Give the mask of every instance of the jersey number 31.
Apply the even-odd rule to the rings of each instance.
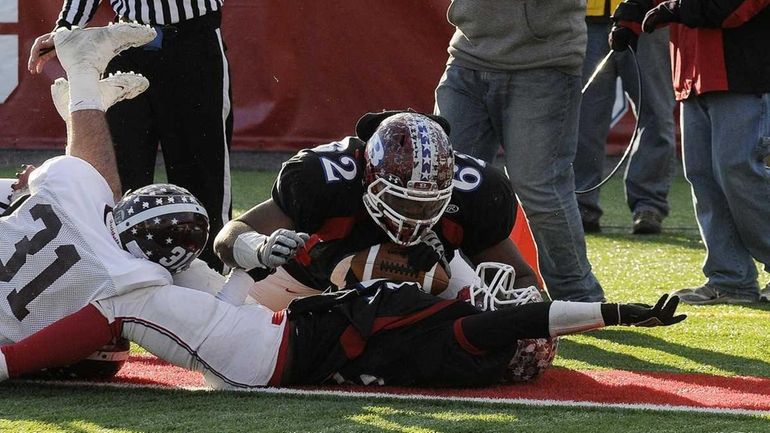
[[[61,222],[50,205],[38,203],[29,209],[34,220],[41,220],[45,226],[30,239],[25,236],[15,244],[15,251],[4,265],[0,259],[0,282],[9,282],[26,263],[28,255],[32,256],[40,251],[56,238],[62,226]],[[81,259],[74,245],[65,244],[59,246],[55,249],[56,259],[19,291],[15,289],[8,294],[7,299],[14,315],[21,322],[29,313],[26,307],[30,303]]]

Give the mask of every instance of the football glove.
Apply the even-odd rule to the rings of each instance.
[[[667,294],[663,294],[654,307],[643,304],[618,304],[619,324],[627,326],[652,327],[673,325],[684,320],[687,316],[683,314],[674,316],[679,302],[679,297],[673,296],[669,299]]]
[[[637,49],[638,39],[638,33],[631,28],[619,24],[614,24],[609,34],[608,42],[611,49],[618,52],[627,50],[629,47],[633,49],[634,53]]]
[[[646,33],[651,33],[656,29],[664,26],[672,22],[680,22],[681,20],[679,10],[680,12],[680,4],[679,0],[669,0],[661,3],[657,6],[647,12],[642,23],[642,30]]]
[[[285,229],[278,229],[265,238],[262,244],[257,247],[256,253],[259,263],[265,268],[276,268],[285,264],[295,256],[298,249],[303,247],[305,243],[309,238],[308,234]]]
[[[651,6],[650,0],[627,0],[618,5],[612,15],[613,26],[609,34],[608,41],[612,50],[617,51],[623,51],[631,47],[635,52],[637,48],[638,37],[641,32],[641,24],[647,11]]]
[[[433,268],[433,266],[440,262],[447,274],[451,279],[451,272],[448,260],[447,260],[443,244],[434,231],[430,230],[420,239],[420,242],[408,249],[408,264],[414,268],[426,272]]]

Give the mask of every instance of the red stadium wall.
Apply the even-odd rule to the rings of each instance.
[[[354,123],[361,113],[389,108],[411,107],[423,111],[432,111],[433,91],[442,73],[447,56],[446,47],[453,30],[446,20],[447,0],[372,0],[312,2],[297,0],[277,1],[225,0],[223,31],[231,64],[234,112],[234,149],[291,151],[352,133]],[[26,59],[34,38],[52,28],[61,6],[60,0],[3,0],[0,6],[0,98],[0,148],[35,149],[61,147],[64,140],[64,128],[51,103],[48,86],[56,78],[64,75],[57,61],[49,62],[42,76],[32,76],[26,70]],[[624,147],[633,125],[632,119],[625,119],[615,127],[608,150],[614,154]],[[93,25],[103,25],[114,16],[107,2],[103,1]]]
[[[407,107],[430,112],[433,106],[433,90],[441,75],[447,56],[445,48],[453,30],[446,20],[447,0],[382,0],[309,2],[297,0],[277,1],[225,0],[223,33],[231,63],[234,111],[234,147],[240,149],[293,150],[351,133],[360,113],[388,108]],[[18,4],[18,22],[0,22],[0,35],[18,35],[18,61],[10,54],[1,60],[1,64],[18,63],[18,85],[0,106],[0,148],[48,148],[61,146],[64,140],[64,126],[50,101],[49,84],[63,73],[57,62],[49,62],[42,76],[32,76],[26,70],[26,57],[35,37],[52,29],[61,5],[61,0],[2,0]],[[103,25],[113,16],[108,2],[104,0],[93,25]],[[9,83],[14,77],[7,76],[0,79]]]

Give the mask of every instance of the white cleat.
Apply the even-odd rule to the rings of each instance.
[[[118,72],[112,76],[112,74],[98,82],[100,92],[105,111],[115,104],[121,101],[134,98],[144,92],[149,86],[149,82],[146,78],[139,74]],[[69,82],[64,78],[58,78],[51,86],[51,93],[55,107],[60,116],[67,122],[70,117],[69,108]]]
[[[58,29],[54,36],[54,43],[58,57],[63,67],[68,74],[78,70],[93,68],[101,75],[113,57],[127,48],[140,46],[148,43],[156,37],[156,31],[152,27],[136,23],[117,23],[105,27],[81,28],[74,26],[70,29],[62,28]]]

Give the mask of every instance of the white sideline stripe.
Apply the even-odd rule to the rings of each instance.
[[[501,405],[517,405],[537,407],[558,407],[608,409],[620,409],[646,411],[679,412],[737,415],[761,417],[770,416],[770,410],[731,409],[725,408],[707,408],[701,407],[651,404],[615,403],[601,403],[584,401],[544,400],[528,399],[450,396],[413,394],[395,394],[370,392],[320,390],[308,390],[284,388],[254,388],[250,389],[234,390],[232,392],[253,392],[265,394],[292,395],[310,396],[314,395],[350,398],[376,398],[380,399],[448,401],[466,402]],[[208,387],[175,387],[156,385],[121,383],[90,382],[84,381],[12,380],[6,383],[18,382],[60,386],[82,386],[129,389],[182,390],[201,392],[230,392],[214,390]]]
[[[371,398],[376,398],[406,400],[428,400],[451,401],[497,404],[509,404],[542,407],[572,407],[610,409],[622,409],[656,411],[746,415],[755,416],[770,416],[770,410],[729,409],[725,408],[707,408],[692,406],[660,405],[654,404],[610,403],[602,403],[583,401],[545,400],[505,398],[475,397],[411,394],[397,394],[370,392],[357,392],[317,390],[307,390],[284,388],[261,388],[248,391],[269,394],[304,395],[316,395],[342,397]]]
[[[133,216],[121,222],[117,227],[119,233],[122,233],[129,228],[142,221],[156,217],[172,213],[193,212],[193,213],[206,214],[205,210],[202,205],[191,203],[177,203],[175,204],[170,204],[162,205],[135,213]]]
[[[378,244],[371,247],[368,253],[364,269],[363,276],[362,280],[366,281],[372,279],[372,274],[375,260],[377,255],[379,251],[380,245]]]
[[[229,155],[227,139],[227,126],[226,121],[231,109],[231,103],[228,90],[230,86],[229,81],[229,67],[225,52],[220,29],[216,28],[216,34],[218,39],[221,55],[223,67],[223,95],[222,114],[224,165],[222,215],[222,224],[226,224],[229,220],[229,212],[231,204],[231,179]]]

